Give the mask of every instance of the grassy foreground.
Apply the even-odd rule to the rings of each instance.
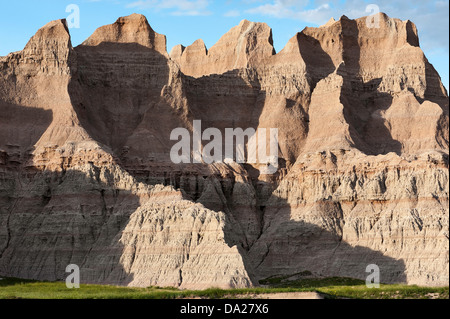
[[[230,290],[214,289],[199,291],[180,290],[173,288],[159,288],[155,287],[143,288],[134,288],[92,285],[81,285],[81,289],[67,289],[64,282],[41,282],[12,278],[4,278],[0,283],[0,299],[130,299],[170,299],[199,297],[212,299],[229,298],[251,298],[256,294],[290,292],[310,292],[314,291],[322,294],[326,298],[386,299],[449,299],[449,287],[425,287],[398,285],[381,285],[380,289],[368,289],[363,281],[346,278],[304,279],[284,283],[281,279],[269,279],[265,283],[271,286],[267,288],[234,289]]]

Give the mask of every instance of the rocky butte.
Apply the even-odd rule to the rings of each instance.
[[[41,28],[21,51],[0,58],[0,275],[43,280],[65,280],[67,264],[79,265],[82,282],[134,286],[168,286],[197,289],[209,287],[249,287],[270,276],[296,274],[307,271],[314,276],[341,276],[366,279],[366,266],[376,264],[380,269],[382,282],[427,285],[449,285],[449,99],[439,76],[420,48],[417,29],[411,21],[403,21],[379,14],[379,28],[368,28],[365,18],[351,20],[344,16],[317,28],[307,28],[293,36],[281,52],[274,51],[271,29],[266,24],[242,21],[208,50],[201,39],[187,47],[177,46],[168,54],[165,36],[154,32],[143,15],[134,14],[100,28],[82,44],[73,48],[65,20],[53,21]],[[203,126],[217,128],[224,134],[226,128],[277,128],[279,133],[279,162],[277,174],[261,175],[261,165],[228,163],[198,164],[172,164],[170,132],[177,127],[192,130],[193,120],[201,120]]]

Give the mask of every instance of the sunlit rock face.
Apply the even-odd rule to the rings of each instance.
[[[258,281],[271,276],[297,274],[308,270],[313,276],[341,276],[366,279],[366,267],[375,263],[381,270],[381,282],[447,286],[449,278],[448,142],[449,130],[448,96],[439,76],[420,48],[415,24],[378,14],[379,28],[369,28],[364,17],[353,21],[344,16],[318,28],[307,28],[293,37],[279,54],[274,51],[271,30],[267,24],[242,21],[208,50],[201,39],[186,47],[178,45],[168,55],[165,36],[155,33],[144,16],[134,14],[100,28],[80,46],[73,48],[65,19],[51,22],[35,34],[23,50],[0,58],[0,275],[45,280],[63,280],[67,264],[79,265],[82,282],[134,286],[170,286],[193,289],[258,286]],[[173,164],[169,154],[175,142],[169,138],[174,128],[185,128],[192,133],[194,120],[201,120],[204,128],[218,128],[224,136],[227,128],[278,128],[278,172],[263,175],[263,163]]]

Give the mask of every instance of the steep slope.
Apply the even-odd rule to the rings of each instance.
[[[196,41],[191,45],[185,48],[181,46],[176,46],[172,51],[170,55],[172,59],[179,62],[182,71],[185,75],[197,77],[213,74],[219,74],[234,70],[256,66],[263,59],[271,56],[275,54],[272,37],[272,31],[266,23],[257,23],[244,20],[238,25],[227,32],[209,51],[201,39]]]
[[[134,103],[141,112],[128,108],[133,102],[121,104],[141,93],[143,99],[159,96],[167,78],[168,60],[156,49],[162,44],[146,43],[142,35],[129,41],[142,41],[150,47],[144,50],[140,44],[131,43],[113,34],[98,32],[83,45],[73,50],[65,21],[53,21],[38,31],[24,50],[2,59],[0,106],[2,110],[1,126],[0,225],[0,273],[10,276],[48,280],[59,280],[65,277],[65,267],[69,264],[78,264],[81,268],[83,282],[121,284],[147,287],[151,285],[179,285],[186,288],[201,288],[211,285],[222,287],[246,286],[251,283],[237,248],[229,246],[224,239],[224,215],[183,200],[182,194],[170,187],[141,184],[121,167],[114,152],[133,132],[148,109],[148,104]],[[127,32],[135,35],[146,31],[149,39],[157,38],[142,15],[118,20],[122,35]],[[108,78],[95,72],[116,66],[111,60],[123,56],[127,65],[136,65],[127,73],[121,73],[115,68],[118,77]],[[145,88],[134,87],[140,80],[129,83],[140,69],[147,80],[140,83]],[[125,99],[101,99],[116,92],[119,86]],[[149,256],[134,257],[136,250],[145,250]],[[153,67],[161,80],[148,78]],[[185,242],[175,250],[167,249],[170,245],[178,245],[182,238]],[[153,221],[162,219],[167,222],[155,228]],[[192,228],[185,228],[187,221],[192,221]],[[122,40],[127,50],[119,49]],[[211,269],[207,277],[203,269]],[[166,66],[160,66],[160,61],[166,61]],[[115,102],[123,106],[117,110]],[[120,41],[114,44],[102,41]],[[127,83],[130,93],[126,97]],[[99,60],[88,61],[96,56]]]
[[[186,48],[180,45],[167,54],[165,37],[155,32],[142,14],[119,18],[115,23],[100,28],[80,46],[72,48],[65,20],[55,21],[40,29],[23,50],[0,59],[0,275],[52,280],[63,279],[67,264],[79,264],[84,282],[141,286],[160,285],[186,288],[241,287],[259,284],[257,280],[280,274],[294,274],[307,270],[318,276],[345,276],[365,279],[368,264],[378,264],[384,281],[444,286],[448,281],[449,250],[448,191],[448,96],[437,73],[421,51],[415,24],[379,14],[380,28],[368,28],[365,18],[353,20],[344,17],[318,28],[307,28],[293,37],[279,54],[274,52],[271,29],[265,24],[242,21],[208,50],[201,39]],[[227,128],[277,128],[279,137],[278,169],[275,174],[264,174],[265,163],[174,164],[170,159],[171,133],[174,128],[186,128],[192,136],[194,120],[202,120],[202,129],[217,128],[224,137]]]

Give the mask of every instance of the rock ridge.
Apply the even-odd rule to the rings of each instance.
[[[275,53],[270,26],[244,20],[208,49],[201,39],[186,47],[178,44],[168,55],[165,36],[155,32],[143,15],[133,14],[96,30],[83,44],[73,48],[65,20],[56,20],[41,28],[22,50],[0,58],[0,275],[45,280],[64,280],[67,264],[79,264],[85,282],[134,286],[171,286],[187,289],[245,287],[258,285],[259,280],[278,275],[294,275],[308,270],[314,276],[341,276],[366,279],[366,265],[376,264],[381,268],[383,282],[437,286],[448,284],[449,246],[448,196],[449,178],[449,116],[448,95],[438,74],[420,48],[417,28],[410,20],[402,21],[379,13],[379,28],[368,28],[365,17],[353,21],[344,16],[317,28],[306,28],[292,37],[281,52]],[[264,163],[173,164],[170,157],[172,129],[184,127],[192,134],[193,120],[202,120],[202,128],[217,128],[224,136],[226,128],[277,128],[279,133],[279,156],[277,173],[263,174]]]

